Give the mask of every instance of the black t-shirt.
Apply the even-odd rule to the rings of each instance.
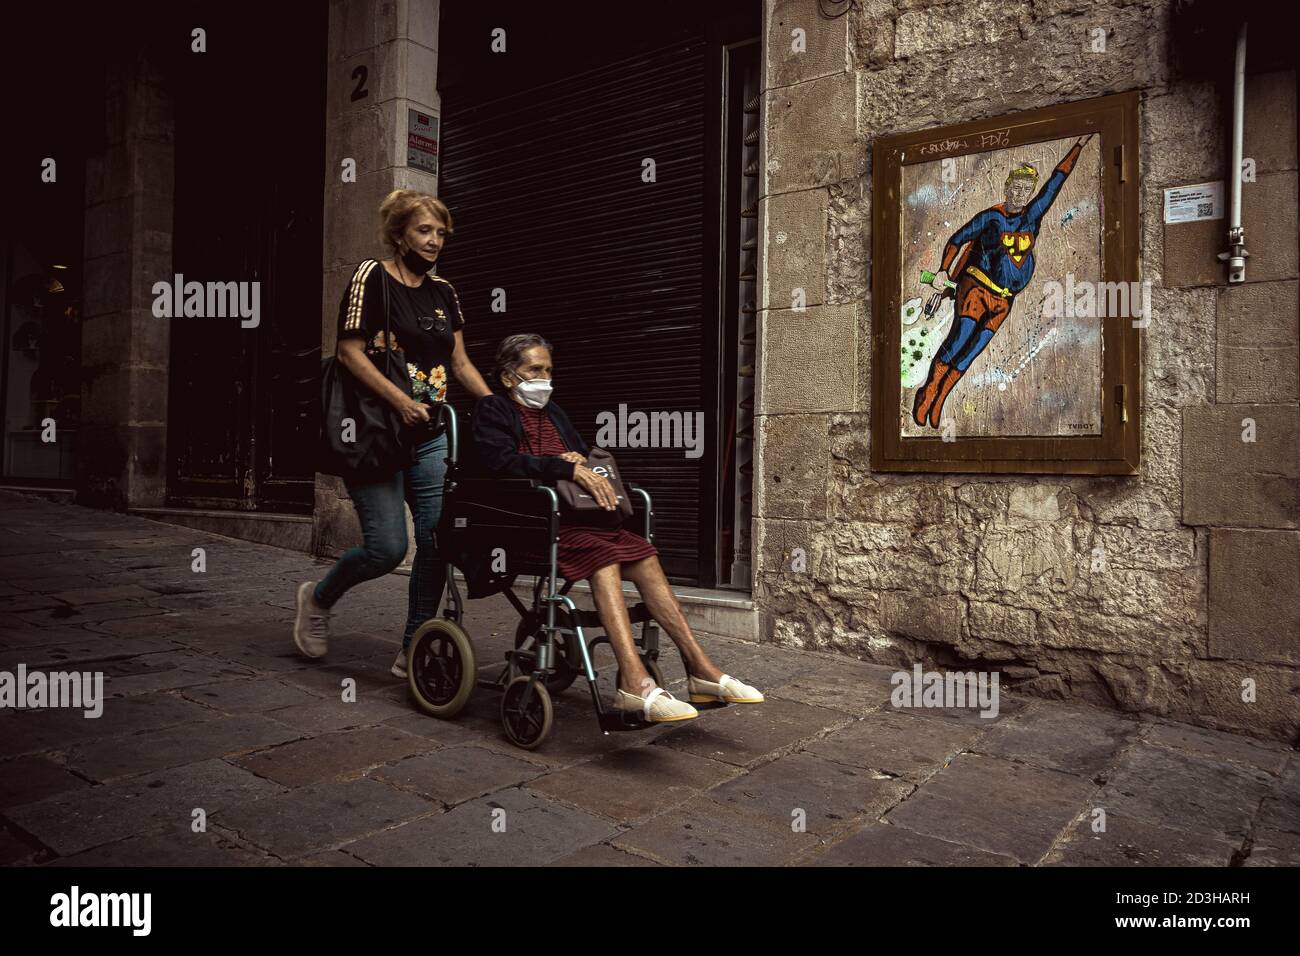
[[[394,359],[406,363],[415,399],[431,403],[445,400],[447,380],[455,344],[454,333],[464,325],[457,295],[450,282],[429,272],[420,287],[410,288],[392,277],[379,261],[371,259],[359,264],[339,304],[338,339],[351,336],[365,338],[367,353],[382,355],[385,328],[383,283],[388,283],[390,346],[395,350]]]

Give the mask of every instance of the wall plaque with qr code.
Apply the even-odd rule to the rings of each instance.
[[[1223,181],[1218,181],[1164,189],[1164,223],[1181,223],[1224,218]]]

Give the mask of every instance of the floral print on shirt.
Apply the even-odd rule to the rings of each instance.
[[[415,365],[408,363],[407,367],[408,373],[411,379],[413,394],[416,400],[425,400],[431,402],[441,402],[445,401],[447,378],[444,365],[438,365],[426,371],[418,369]]]

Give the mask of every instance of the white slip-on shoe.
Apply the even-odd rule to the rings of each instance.
[[[678,700],[661,688],[655,687],[644,698],[618,689],[615,708],[624,713],[641,711],[646,720],[652,722],[668,722],[692,719],[698,716],[698,711],[687,703]]]
[[[317,605],[313,596],[315,581],[301,583],[297,591],[297,611],[293,632],[294,641],[299,650],[305,655],[312,658],[320,658],[327,653],[330,610]]]
[[[396,658],[389,671],[396,677],[406,680],[408,677],[408,651],[404,648],[399,650]]]
[[[765,698],[763,694],[755,688],[740,681],[733,677],[724,674],[716,683],[692,676],[688,678],[688,692],[689,700],[694,703],[712,702],[719,700],[729,703],[740,703],[751,704],[763,702]]]

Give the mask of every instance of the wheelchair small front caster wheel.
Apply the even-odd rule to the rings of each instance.
[[[408,658],[408,685],[416,702],[426,713],[445,719],[457,715],[468,702],[476,683],[477,671],[474,649],[469,637],[456,623],[447,619],[433,618],[422,624],[413,637]]]
[[[553,672],[546,681],[546,688],[552,696],[558,696],[571,686],[579,675],[579,670],[574,666],[569,641],[573,635],[556,634],[553,639]],[[528,666],[526,670],[520,667],[512,667],[512,675],[531,673],[531,661],[536,661],[535,650],[541,636],[542,622],[530,615],[520,621],[515,633],[515,650],[520,650],[531,640],[533,645],[525,652],[531,655],[527,660]],[[567,610],[557,607],[555,621],[558,627],[572,628]]]
[[[553,711],[550,696],[543,683],[534,683],[526,704],[524,698],[532,678],[528,676],[518,676],[508,683],[501,699],[501,715],[502,725],[508,739],[515,745],[523,749],[533,750],[542,743],[550,732],[553,720]]]

